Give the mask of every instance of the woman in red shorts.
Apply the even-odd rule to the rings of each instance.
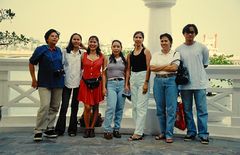
[[[104,100],[104,96],[106,92],[105,86],[106,80],[105,74],[102,73],[105,72],[106,65],[106,61],[105,57],[101,52],[98,36],[91,36],[88,41],[88,45],[87,52],[82,55],[82,60],[81,58],[82,64],[83,74],[80,83],[80,89],[78,97],[78,100],[84,103],[84,119],[85,127],[84,138],[93,137],[95,137],[94,129],[95,123],[97,119],[99,111],[99,103]],[[91,81],[96,80],[94,81],[99,81],[99,85],[93,88],[88,83],[91,79]],[[89,118],[91,118],[91,114],[93,115],[92,119]]]

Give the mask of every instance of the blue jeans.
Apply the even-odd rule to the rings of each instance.
[[[59,134],[63,134],[65,132],[66,124],[66,114],[68,109],[69,103],[69,101],[72,93],[71,108],[71,113],[69,125],[68,129],[68,133],[72,132],[75,133],[77,132],[77,117],[79,102],[77,99],[79,88],[80,87],[74,88],[67,88],[66,85],[63,89],[62,98],[62,102],[60,111],[58,120],[57,121],[55,129]]]
[[[206,97],[206,89],[198,89],[196,90],[181,90],[181,95],[184,106],[185,117],[187,125],[187,134],[190,135],[196,136],[197,135],[196,126],[194,120],[192,111],[193,101],[193,95],[194,97],[195,103],[196,105],[197,115],[198,133],[199,137],[206,138],[209,136],[207,124],[208,120],[208,115]]]
[[[175,76],[173,77],[165,78],[161,78],[155,77],[154,80],[153,92],[155,101],[156,102],[157,114],[159,122],[161,135],[162,134],[165,135],[167,139],[168,138],[172,138],[174,128],[176,111],[177,103],[178,90],[177,87],[175,80]]]
[[[122,95],[124,91],[124,85],[125,81],[124,80],[118,81],[112,80],[108,80],[107,85],[107,105],[105,113],[105,117],[103,125],[105,133],[106,132],[112,132],[112,128],[111,126],[113,118],[114,115],[114,126],[113,130],[118,130],[120,129],[123,112],[124,107],[125,103],[125,97],[122,97]]]

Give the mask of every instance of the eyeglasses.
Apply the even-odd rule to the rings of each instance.
[[[194,31],[186,31],[186,33],[190,34],[194,34],[196,32]]]

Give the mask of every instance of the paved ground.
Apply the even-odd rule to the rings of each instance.
[[[24,130],[13,131],[11,130],[7,132],[5,128],[2,132],[0,127],[0,155],[43,155],[51,154],[54,155],[66,154],[67,155],[89,155],[87,154],[112,155],[110,154],[119,155],[123,154],[126,155],[162,155],[160,154],[176,155],[180,154],[185,155],[204,154],[203,155],[209,154],[224,155],[222,154],[231,155],[240,155],[240,139],[228,138],[215,137],[211,137],[209,145],[203,145],[197,140],[190,142],[183,142],[183,135],[176,135],[174,143],[168,144],[163,141],[156,141],[153,136],[148,135],[141,141],[136,141],[130,142],[126,139],[131,135],[123,135],[122,139],[105,140],[102,134],[97,134],[95,138],[88,138],[86,139],[82,137],[82,133],[78,133],[77,137],[62,136],[55,139],[50,139],[44,138],[44,141],[37,143],[33,141],[33,132]]]

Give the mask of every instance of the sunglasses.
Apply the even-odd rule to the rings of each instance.
[[[194,34],[196,32],[192,31],[186,31],[186,33],[190,34]]]

